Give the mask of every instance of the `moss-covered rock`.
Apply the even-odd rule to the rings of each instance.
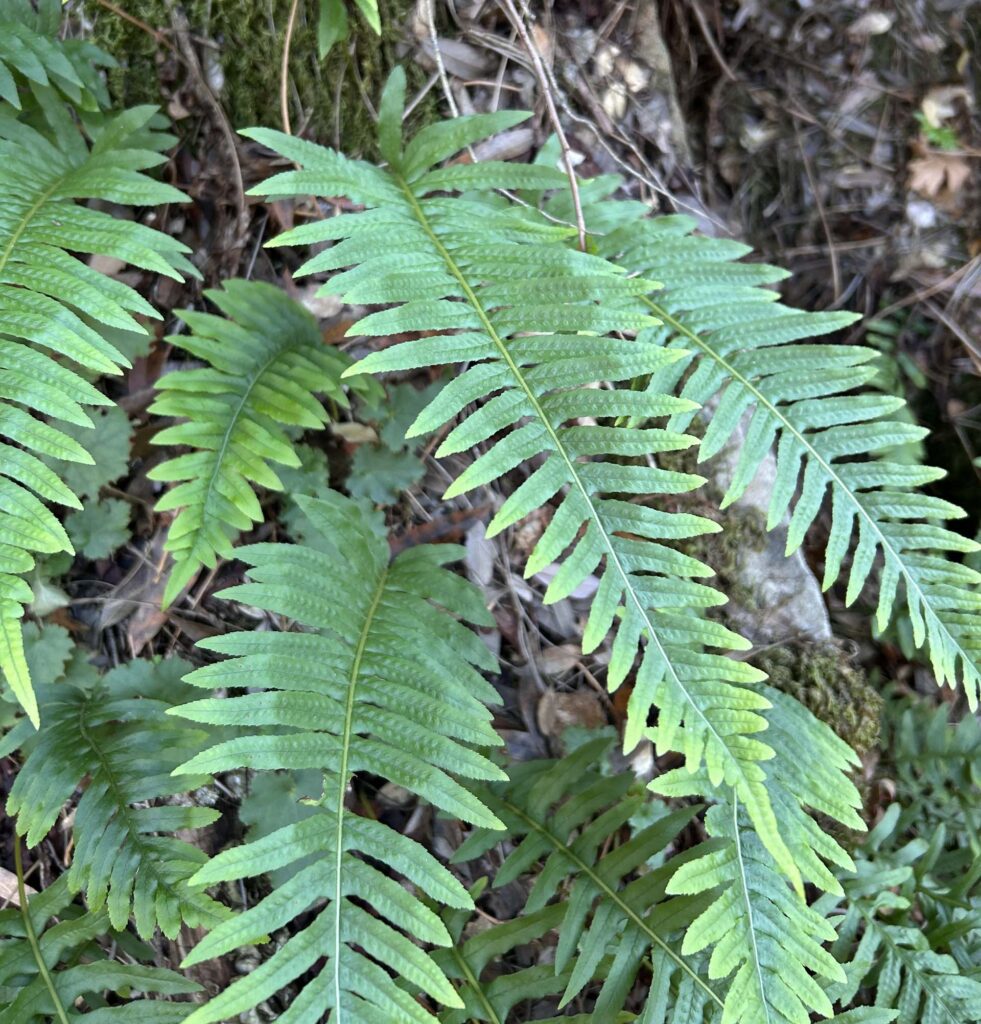
[[[317,55],[318,0],[301,0],[290,47],[290,111],[294,132],[303,127],[305,135],[354,155],[371,155],[374,127],[362,95],[375,102],[389,71],[398,61],[396,46],[412,3],[407,0],[379,0],[382,28],[379,38],[352,9],[349,19],[350,39],[334,46],[322,62]],[[185,0],[182,7],[194,37],[207,41],[202,48],[210,84],[215,88],[233,129],[257,125],[280,127],[280,62],[291,0]],[[93,40],[116,58],[120,66],[109,72],[109,91],[116,104],[161,103],[168,99],[167,77],[181,81],[182,73],[164,47],[142,28],[95,4],[90,10]],[[170,29],[170,0],[133,0],[126,11],[153,29]],[[407,67],[410,89],[425,81],[425,72],[410,61]],[[434,106],[423,103],[413,112],[416,122],[433,118]]]
[[[847,652],[836,643],[821,644],[793,644],[770,647],[755,657],[754,663],[769,675],[772,686],[796,698],[818,718],[827,724],[863,758],[877,747],[880,733],[880,719],[883,702],[881,696],[870,684],[864,671],[854,665]]]

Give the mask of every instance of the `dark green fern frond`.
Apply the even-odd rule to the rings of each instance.
[[[923,834],[930,834],[939,824],[945,826],[948,838],[971,850],[974,858],[981,854],[981,723],[975,715],[967,714],[959,721],[953,721],[950,707],[944,704],[937,707],[918,698],[890,707],[890,713],[884,716],[883,748],[889,761],[889,773],[896,781],[896,801],[906,808],[905,818],[914,820]]]
[[[111,57],[92,44],[78,40],[58,40],[58,33],[62,17],[62,6],[59,0],[41,0],[35,5],[26,0],[3,0],[0,4],[0,110],[4,101],[17,111],[23,110],[27,97],[23,94],[48,89],[55,90],[68,101],[82,109],[93,110],[106,105],[108,99],[105,87],[96,70],[100,66],[111,66],[115,63]]]
[[[494,188],[561,188],[564,176],[547,167],[493,163],[432,167],[468,143],[519,122],[526,115],[504,112],[427,127],[402,148],[400,129],[404,79],[396,72],[385,91],[379,141],[390,168],[386,171],[280,133],[258,128],[247,133],[303,168],[274,176],[257,193],[343,195],[368,209],[306,225],[279,237],[273,244],[335,242],[300,268],[305,273],[349,269],[333,277],[328,287],[350,301],[394,305],[362,319],[350,332],[384,337],[409,331],[448,332],[386,347],[347,371],[392,371],[455,363],[468,364],[418,417],[409,433],[422,434],[462,415],[437,452],[444,455],[489,442],[488,449],[450,486],[448,497],[491,483],[521,465],[528,476],[504,503],[488,528],[494,534],[558,497],[558,508],[525,567],[532,576],[566,554],[545,594],[547,603],[563,599],[594,571],[602,575],[584,634],[583,649],[591,652],[615,631],[607,676],[611,691],[622,685],[642,650],[629,705],[625,744],[631,749],[642,736],[652,704],[658,707],[662,748],[683,752],[693,771],[704,761],[714,783],[736,786],[764,841],[792,878],[797,874],[767,800],[760,763],[771,751],[759,738],[766,701],[750,686],[764,677],[755,668],[712,651],[746,647],[745,641],[701,612],[725,599],[698,580],[711,570],[672,547],[671,541],[717,530],[717,525],[694,515],[664,512],[629,498],[691,491],[703,482],[701,477],[657,468],[653,456],[693,445],[693,438],[658,426],[639,429],[597,424],[633,414],[648,420],[692,409],[688,400],[596,386],[632,380],[678,360],[679,353],[616,335],[651,325],[651,319],[621,307],[653,284],[629,277],[604,260],[545,242],[568,233],[531,210],[496,200]],[[490,399],[467,416],[470,403]]]
[[[703,406],[715,401],[699,451],[700,461],[711,457],[727,446],[745,415],[749,421],[722,507],[741,497],[771,447],[778,463],[767,520],[771,530],[782,522],[790,506],[787,553],[795,551],[830,493],[832,525],[825,556],[824,589],[836,582],[854,538],[846,599],[849,604],[858,598],[880,556],[877,619],[880,630],[886,627],[902,584],[917,646],[926,644],[937,680],[954,685],[960,677],[972,708],[976,706],[981,685],[981,573],[948,556],[979,550],[977,543],[941,525],[966,514],[957,506],[916,489],[943,477],[943,470],[891,461],[879,453],[925,436],[926,430],[894,416],[903,400],[864,386],[874,378],[876,350],[856,345],[804,343],[808,339],[838,331],[858,318],[847,312],[806,313],[783,305],[766,285],[788,276],[780,268],[737,261],[751,250],[738,242],[693,236],[694,221],[674,216],[639,221],[633,216],[597,241],[598,250],[633,272],[655,277],[663,285],[642,306],[663,323],[641,334],[639,341],[686,354],[650,375],[649,392],[655,396],[675,392]],[[682,411],[669,422],[671,429],[686,430],[694,414]]]
[[[9,733],[2,746],[5,754],[22,741],[28,753],[17,774],[5,810],[16,817],[16,831],[33,847],[44,839],[77,789],[85,785],[73,815],[73,855],[66,879],[70,893],[83,892],[92,911],[106,909],[111,927],[124,930],[132,915],[140,935],[149,939],[157,926],[173,939],[184,922],[192,927],[215,924],[223,918],[223,908],[204,894],[189,888],[186,880],[206,859],[198,848],[174,837],[172,833],[204,827],[219,816],[213,809],[194,806],[182,794],[208,781],[206,775],[191,779],[170,777],[174,768],[199,749],[207,734],[166,717],[166,710],[190,690],[179,683],[180,674],[191,667],[175,658],[165,665],[139,662],[110,671],[92,687],[83,661],[58,684],[39,686],[37,692],[46,723],[38,735],[25,724]],[[152,692],[166,689],[166,699]]]
[[[305,631],[236,633],[203,642],[201,646],[234,657],[191,673],[187,681],[202,687],[262,689],[240,695],[192,702],[176,712],[197,721],[237,726],[245,734],[194,756],[180,771],[319,769],[325,774],[319,813],[223,853],[198,871],[193,881],[201,885],[258,875],[308,857],[314,858],[261,902],[213,930],[185,961],[190,965],[252,943],[312,909],[312,921],[260,966],[190,1015],[193,1024],[224,1020],[257,1005],[312,968],[315,974],[280,1019],[283,1023],[329,1018],[337,1023],[432,1022],[436,1019],[383,969],[383,964],[445,1006],[461,1005],[456,992],[427,954],[406,936],[444,946],[451,940],[441,920],[387,872],[395,871],[441,905],[472,907],[467,890],[421,846],[379,822],[357,815],[345,807],[353,773],[366,772],[387,778],[457,817],[491,828],[500,826],[494,815],[452,776],[495,780],[504,774],[473,747],[499,744],[482,701],[496,701],[496,694],[475,668],[496,669],[495,660],[478,637],[453,615],[481,625],[492,622],[476,588],[441,567],[464,553],[453,545],[411,547],[390,563],[388,546],[353,501],[334,494],[327,501],[298,496],[297,501],[319,535],[317,548],[282,544],[254,544],[239,549],[236,556],[251,565],[249,582],[222,594],[297,621]]]
[[[811,1011],[829,1018],[834,1010],[823,988],[830,982],[843,980],[842,970],[821,944],[837,937],[833,926],[788,887],[771,855],[763,847],[735,796],[709,809],[705,818],[708,834],[721,844],[718,849],[697,855],[674,874],[667,887],[669,892],[692,895],[719,894],[687,930],[681,952],[693,954],[712,947],[708,976],[714,979],[732,978],[725,1000],[725,1020],[738,1024],[808,1024]],[[846,773],[858,760],[845,743],[794,699],[767,687],[765,692],[772,703],[767,736],[777,755],[768,764],[767,786],[785,838],[806,881],[837,895],[842,889],[831,869],[851,869],[852,859],[803,809],[808,808],[848,827],[861,830],[865,827],[855,808],[862,806],[857,791]],[[703,795],[711,790],[707,778],[700,789],[689,773],[675,769],[655,779],[651,788],[670,796]]]
[[[562,992],[568,980],[568,974],[557,974],[551,962],[500,973],[501,962],[516,948],[535,942],[560,925],[565,909],[559,904],[552,904],[537,911],[478,931],[470,937],[464,938],[464,929],[472,916],[466,911],[446,908],[441,915],[453,945],[435,952],[434,960],[455,985],[463,1004],[462,1008],[446,1010],[439,1016],[440,1024],[468,1024],[479,1021],[495,1024],[506,1024],[514,1008],[527,1000],[544,998]],[[484,982],[480,978],[490,966],[496,975]],[[470,891],[475,898],[482,886]]]
[[[163,601],[169,605],[201,565],[214,566],[216,557],[231,558],[233,538],[264,518],[254,487],[282,490],[282,484],[270,463],[296,468],[301,464],[285,428],[315,429],[323,426],[329,416],[316,395],[322,394],[343,407],[348,401],[338,379],[351,360],[325,344],[313,316],[273,285],[232,279],[220,289],[204,293],[226,317],[187,310],[181,314],[191,333],[170,336],[167,341],[207,364],[205,368],[181,369],[165,375],[156,385],[161,392],[149,411],[186,421],[163,430],[153,438],[157,445],[186,445],[197,450],[162,463],[148,474],[153,481],[183,481],[159,499],[157,512],[181,509],[168,532],[167,546],[176,563],[169,577]]]
[[[929,874],[943,851],[943,827],[931,836],[901,843],[896,824],[901,820],[900,806],[893,803],[867,839],[857,859],[856,872],[843,878],[846,897],[833,951],[843,963],[847,979],[831,991],[831,995],[847,1006],[861,989],[874,993],[874,1005],[896,1009],[898,1024],[961,1024],[981,1020],[981,981],[977,976],[977,949],[964,951],[965,939],[981,932],[981,898],[969,891],[977,888],[977,870],[969,868],[952,888]]]
[[[721,1013],[722,1001],[691,960],[678,952],[679,934],[707,908],[712,895],[667,896],[671,878],[691,854],[681,854],[653,869],[644,870],[694,817],[697,806],[672,811],[619,843],[615,840],[646,801],[632,774],[606,775],[599,769],[612,741],[597,738],[561,760],[513,765],[511,783],[478,791],[507,827],[506,837],[486,829],[473,832],[453,858],[463,862],[482,854],[505,837],[512,848],[494,878],[494,886],[505,885],[543,861],[525,908],[526,915],[536,913],[569,886],[561,917],[554,972],[570,972],[562,1001],[564,1005],[597,977],[602,960],[612,955],[594,1011],[596,1020],[612,1020],[622,1008],[647,955],[655,968],[646,1020],[656,1024],[701,1020],[700,1013],[714,1005]]]
[[[29,900],[26,910],[9,908],[0,910],[0,1018],[6,1024],[64,1024],[80,1020],[96,1024],[177,1024],[186,1017],[188,1004],[168,1001],[152,997],[183,995],[199,991],[198,985],[174,972],[153,966],[154,951],[123,931],[113,931],[108,912],[84,912],[72,905],[73,895],[63,876]],[[112,946],[111,956],[104,946]]]
[[[13,110],[0,101],[0,667],[18,698],[37,725],[37,707],[24,659],[19,623],[23,606],[32,600],[31,589],[20,575],[33,567],[34,555],[73,550],[69,539],[48,503],[80,508],[77,497],[38,456],[83,463],[93,461],[84,448],[58,428],[57,423],[90,426],[89,408],[112,403],[89,382],[88,375],[120,374],[129,360],[99,334],[98,325],[142,332],[132,314],[158,317],[152,307],[126,284],[98,273],[74,254],[110,256],[151,271],[180,279],[180,271],[193,271],[182,244],[133,220],[116,218],[79,200],[147,206],[185,200],[181,192],[142,173],[162,161],[158,153],[143,146],[154,111],[147,106],[102,119],[91,145],[54,92],[37,94],[46,98],[47,125],[43,130],[18,121]]]

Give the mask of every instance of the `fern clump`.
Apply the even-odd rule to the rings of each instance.
[[[183,773],[221,772],[244,767],[265,771],[315,769],[323,773],[323,792],[314,815],[223,853],[198,870],[191,882],[201,885],[255,876],[311,856],[311,861],[255,906],[213,929],[184,962],[191,965],[257,941],[312,908],[314,918],[260,966],[189,1016],[189,1024],[207,1024],[249,1010],[313,967],[316,973],[290,1005],[287,1018],[321,1017],[328,1009],[338,1021],[434,1021],[435,1017],[402,989],[380,964],[447,1006],[462,1004],[437,964],[406,935],[443,947],[452,941],[439,917],[389,874],[392,870],[439,903],[464,909],[473,905],[464,887],[420,844],[347,808],[352,775],[363,771],[388,778],[448,813],[492,829],[500,826],[497,816],[454,778],[497,779],[504,773],[474,748],[499,744],[482,703],[497,697],[476,669],[497,667],[483,642],[456,617],[481,625],[491,621],[476,589],[441,566],[463,553],[452,545],[411,547],[390,562],[388,545],[353,502],[333,493],[328,499],[297,499],[318,537],[317,547],[260,543],[240,548],[237,555],[249,564],[251,581],[222,593],[299,623],[301,631],[237,633],[203,642],[202,647],[233,657],[193,672],[186,680],[197,686],[254,691],[192,702],[176,712],[191,720],[240,729],[241,735],[198,753],[179,770]]]
[[[976,978],[977,935],[981,925],[981,902],[976,894],[976,870],[960,871],[950,880],[942,877],[945,831],[942,826],[931,839],[919,838],[903,842],[900,804],[892,804],[868,837],[857,860],[855,872],[844,877],[845,903],[838,926],[839,937],[832,948],[845,967],[845,976],[832,993],[847,1005],[862,988],[875,992],[875,1005],[898,1009],[897,1020],[905,1023],[942,1022],[951,1024],[981,1020],[981,982]]]
[[[205,294],[225,316],[186,310],[181,315],[192,333],[170,336],[170,343],[208,364],[203,368],[179,369],[164,376],[157,384],[160,394],[149,411],[185,420],[156,434],[155,445],[185,445],[197,450],[171,459],[150,471],[151,480],[184,482],[168,491],[157,503],[157,512],[180,509],[168,533],[167,546],[175,560],[162,601],[171,603],[201,565],[214,566],[217,557],[232,558],[234,536],[263,520],[263,512],[253,489],[256,485],[278,491],[284,488],[271,463],[294,468],[301,464],[288,431],[322,428],[329,416],[318,396],[325,395],[331,403],[346,407],[349,401],[338,379],[351,361],[324,343],[314,317],[272,285],[231,279],[220,289]]]
[[[773,753],[760,735],[768,702],[754,687],[763,673],[718,651],[747,648],[747,641],[702,613],[726,598],[700,581],[712,571],[672,544],[720,528],[695,514],[665,512],[630,496],[674,495],[704,484],[702,477],[658,468],[652,458],[693,445],[696,439],[665,427],[615,425],[633,415],[647,422],[694,409],[688,399],[596,385],[634,380],[676,362],[681,354],[622,335],[652,326],[653,318],[632,308],[654,283],[626,275],[607,261],[554,244],[571,232],[534,211],[498,200],[495,189],[559,189],[565,178],[550,167],[493,163],[432,168],[462,147],[517,123],[526,115],[502,112],[431,126],[403,145],[401,133],[405,80],[396,72],[385,89],[378,144],[390,168],[386,171],[279,133],[257,128],[247,134],[277,150],[302,169],[276,175],[255,191],[268,195],[298,194],[343,195],[367,209],[296,228],[274,240],[274,245],[335,242],[300,268],[307,273],[347,269],[331,278],[329,289],[353,302],[391,305],[362,319],[350,333],[384,336],[425,330],[443,333],[393,345],[370,355],[345,373],[395,371],[461,362],[469,367],[444,387],[410,427],[410,436],[437,429],[486,396],[490,399],[452,428],[436,454],[459,452],[493,439],[488,449],[446,491],[448,497],[491,483],[515,468],[525,466],[525,479],[501,506],[487,530],[491,536],[556,498],[558,508],[524,567],[530,576],[563,559],[544,596],[547,603],[567,597],[595,570],[601,577],[582,641],[587,653],[614,634],[606,682],[612,691],[622,686],[641,652],[628,706],[625,745],[629,751],[648,733],[660,750],[681,751],[694,772],[704,763],[714,786],[734,786],[765,843],[795,883],[800,879],[768,799],[761,763]],[[646,733],[651,706],[658,707],[658,726]]]

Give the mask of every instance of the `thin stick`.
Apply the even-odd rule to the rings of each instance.
[[[168,39],[164,33],[152,27],[145,22],[123,10],[109,0],[96,0],[100,5],[122,19],[132,24],[152,37],[157,43],[175,51],[174,44]]]
[[[523,17],[514,6],[513,0],[498,0],[501,6],[520,37],[530,57],[544,97],[550,121],[559,141],[569,182],[578,233],[580,250],[586,252],[586,230],[577,180],[572,160],[572,152],[558,115],[551,89],[550,82],[540,50],[528,30]],[[522,7],[525,14],[529,15],[526,0],[522,0]]]
[[[697,21],[702,34],[712,54],[726,78],[734,83],[739,81],[737,77],[727,63],[716,42],[710,27],[707,22],[705,15],[697,1],[691,5],[691,9]]]
[[[426,14],[427,25],[441,87],[453,118],[458,118],[460,113],[450,87],[449,81],[438,42],[438,36],[435,23],[434,0],[425,0],[424,6]],[[468,147],[472,160],[473,156],[472,148]]]
[[[281,64],[280,79],[280,95],[281,117],[284,130],[286,134],[292,134],[288,107],[288,67],[291,44],[298,8],[299,0],[292,0],[285,32]]]
[[[801,155],[805,174],[811,190],[827,242],[831,266],[834,297],[836,304],[841,296],[841,276],[837,249],[830,225],[811,166],[801,134],[795,121],[794,128],[796,141]]]

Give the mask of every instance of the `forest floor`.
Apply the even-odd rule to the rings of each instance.
[[[772,0],[558,0],[538,6],[533,38],[580,175],[618,174],[623,191],[660,212],[692,215],[705,233],[746,240],[761,258],[792,270],[784,300],[811,309],[847,308],[865,314],[850,338],[890,354],[878,385],[909,400],[911,416],[933,431],[924,448],[906,455],[949,468],[935,492],[969,508],[958,528],[974,536],[981,525],[976,497],[981,461],[981,136],[976,111],[981,5],[948,0],[898,0],[894,3]],[[232,275],[277,282],[321,319],[325,341],[361,351],[364,340],[341,340],[359,311],[314,294],[320,284],[291,280],[300,255],[262,247],[272,235],[322,210],[248,198],[247,190],[272,170],[269,154],[234,133],[252,116],[370,156],[364,140],[385,71],[396,58],[414,68],[415,119],[517,106],[536,111],[528,123],[490,141],[478,157],[531,159],[554,131],[532,60],[496,4],[471,1],[445,5],[383,3],[384,41],[375,44],[361,31],[322,67],[315,67],[315,4],[300,3],[290,32],[288,3],[253,4],[263,17],[236,21],[237,4],[124,4],[129,21],[107,0],[87,0],[78,29],[112,48],[124,65],[110,80],[120,99],[155,99],[173,121],[177,141],[166,175],[196,201],[190,212],[173,207],[155,223],[191,246],[202,282],[156,281],[148,295],[166,317],[155,343],[137,357],[115,393],[130,419],[131,445],[102,498],[127,503],[138,513],[135,539],[98,557],[78,557],[61,585],[35,580],[52,618],[111,665],[148,651],[199,659],[194,642],[251,621],[251,610],[212,600],[212,593],[241,579],[238,562],[219,563],[166,611],[159,610],[167,517],[152,514],[156,488],[146,474],[161,458],[150,443],[158,424],[147,414],[155,381],[172,366],[166,341],[182,307],[203,305],[202,290]],[[392,427],[410,422],[434,381],[416,376],[393,382],[385,413],[359,407],[310,444],[309,473],[329,474],[330,483],[383,509],[397,546],[448,539],[467,545],[466,571],[487,593],[497,625],[484,636],[506,669],[496,684],[505,702],[497,722],[515,759],[557,753],[567,726],[620,725],[625,705],[602,686],[606,650],[584,658],[577,643],[589,588],[556,605],[542,606],[543,579],[524,580],[517,568],[546,525],[543,515],[492,541],[485,537],[492,498],[440,500],[455,466],[434,460],[435,442],[409,446]],[[732,617],[756,645],[751,655],[816,708],[829,706],[838,726],[866,751],[869,817],[889,782],[874,771],[877,694],[886,680],[907,691],[936,692],[910,650],[902,621],[885,636],[872,637],[868,604],[844,608],[843,591],[820,596],[812,575],[824,549],[820,528],[802,557],[785,569],[760,528],[760,510],[751,500],[730,512],[729,546],[698,550],[730,587]],[[365,783],[360,795],[377,815],[440,852],[456,841],[399,788]],[[211,965],[208,987],[220,987],[248,964]],[[495,897],[493,915],[505,919],[520,905],[504,888]],[[223,799],[234,803],[249,780],[226,780]],[[637,772],[653,771],[651,750],[633,754]],[[276,536],[273,513],[250,540]],[[54,874],[69,853],[48,843]],[[227,828],[208,839],[214,849],[234,839]],[[257,99],[238,95],[251,74]],[[130,282],[149,287],[149,275],[126,273]]]

